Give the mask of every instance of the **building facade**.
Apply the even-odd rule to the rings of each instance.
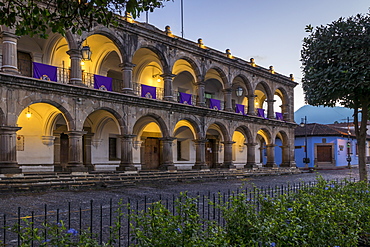
[[[0,94],[2,98],[0,105],[0,173],[16,173],[36,171],[58,171],[81,172],[93,170],[102,171],[166,170],[193,169],[275,167],[295,167],[294,154],[294,124],[293,108],[295,83],[292,76],[288,77],[276,73],[272,66],[268,69],[257,66],[253,59],[246,61],[231,55],[231,51],[220,52],[205,46],[200,38],[197,43],[172,35],[170,27],[160,30],[148,24],[135,22],[126,16],[119,27],[109,28],[97,25],[91,32],[78,35],[67,32],[66,36],[50,33],[47,39],[26,36],[16,37],[12,29],[1,27],[2,60],[0,78]],[[281,157],[276,165],[276,152]]]
[[[296,149],[295,154],[297,167],[304,168],[315,168],[322,169],[341,168],[351,166],[358,166],[358,152],[356,136],[355,137],[353,123],[349,124],[345,123],[341,124],[331,124],[327,125],[312,123],[302,127],[297,127],[295,130],[295,144]],[[367,137],[366,144],[366,156],[369,157],[370,151],[370,136]],[[305,162],[305,157],[309,157],[309,161]],[[369,163],[369,159],[367,159],[367,163]]]

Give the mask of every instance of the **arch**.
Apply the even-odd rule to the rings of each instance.
[[[38,100],[32,99],[36,97],[34,96],[30,96],[23,100],[21,104],[19,104],[23,106],[22,108],[17,110],[16,115],[19,116],[24,109],[33,104],[39,103],[43,103],[51,105],[58,109],[62,114],[65,119],[67,126],[68,130],[75,130],[76,128],[76,126],[74,120],[72,116],[66,108],[57,102],[46,99],[40,99]]]
[[[194,61],[194,60],[186,56],[181,56],[183,57],[179,57],[175,62],[172,68],[172,73],[176,75],[178,74],[176,70],[175,72],[175,66],[177,62],[183,60],[187,62],[190,66],[194,73],[194,79],[198,80],[197,79],[201,74],[200,70],[198,66]]]
[[[220,68],[216,66],[212,66],[212,67],[208,69],[206,73],[205,78],[204,80],[206,81],[212,78],[216,79],[218,80],[219,78],[223,87],[221,88],[223,89],[227,88],[229,87],[229,83],[226,75],[224,71]],[[215,71],[216,73],[212,72]]]
[[[236,131],[238,131],[243,134],[247,142],[250,143],[254,142],[252,134],[249,128],[243,125],[242,126],[238,126],[235,130]]]
[[[143,49],[147,49],[154,53],[156,55],[160,62],[160,64],[162,68],[164,73],[171,73],[168,61],[164,54],[156,47],[152,45],[142,44],[141,44],[135,52],[133,56],[133,58],[134,58],[137,52]],[[133,63],[135,63],[134,61]]]
[[[163,136],[164,137],[169,137],[169,132],[166,124],[163,119],[159,116],[155,114],[147,114],[147,115],[140,117],[136,122],[133,128],[133,134],[137,136],[135,137],[138,138],[140,134],[140,133],[144,128],[147,125],[152,122],[156,123],[158,125]]]
[[[271,144],[273,143],[272,139],[272,135],[271,135],[270,131],[265,128],[262,128],[257,131],[257,135],[259,135],[263,138],[266,143],[267,144]]]
[[[199,124],[195,121],[189,118],[182,118],[184,119],[180,119],[176,124],[173,131],[173,136],[175,136],[178,129],[182,127],[182,126],[179,125],[182,125],[187,127],[192,131],[193,135],[194,140],[195,139],[202,138],[198,135],[201,135],[201,131],[199,127]]]
[[[205,126],[206,133],[211,129],[217,130],[221,135],[223,139],[223,141],[231,141],[231,138],[227,129],[224,124],[223,124],[219,122],[215,121],[215,122],[209,124]]]

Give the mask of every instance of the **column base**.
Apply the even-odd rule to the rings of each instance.
[[[88,172],[88,167],[86,167],[82,165],[68,165],[65,169],[65,171],[70,172]]]
[[[174,102],[174,97],[172,96],[164,96],[164,100],[167,101]]]
[[[221,168],[236,169],[236,167],[232,162],[228,163],[230,162],[222,164]]]
[[[133,89],[131,88],[123,88],[122,91],[122,93],[127,94],[134,95],[135,94]]]
[[[7,68],[3,68],[2,67],[1,72],[8,74],[16,75],[20,75],[21,73],[17,70],[19,69]]]
[[[120,166],[116,168],[116,171],[137,171],[137,168],[135,166],[127,164],[120,164]]]
[[[294,167],[295,168],[296,167],[296,163],[293,161],[289,162],[285,162],[280,165],[280,167]]]
[[[198,163],[200,164],[196,164],[191,168],[194,170],[208,170],[210,169],[206,163]]]
[[[258,167],[256,163],[254,162],[250,162],[252,163],[248,163],[243,167],[249,169],[257,168]]]
[[[164,165],[166,164],[162,165],[159,167],[159,170],[172,171],[177,171],[177,167],[172,164],[168,165]]]
[[[19,168],[15,167],[12,167],[8,168],[0,168],[0,174],[18,174],[22,173],[22,170]]]
[[[268,163],[263,167],[274,168],[278,167],[276,163]]]

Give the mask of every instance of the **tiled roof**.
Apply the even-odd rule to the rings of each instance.
[[[307,127],[307,136],[347,136],[347,130],[343,128],[338,127],[334,127],[330,125],[326,125],[315,123],[311,123],[313,124],[307,124],[306,129]],[[299,126],[295,128],[295,135],[296,137],[301,136],[305,136],[305,127],[301,127]],[[352,132],[351,136],[355,137]]]

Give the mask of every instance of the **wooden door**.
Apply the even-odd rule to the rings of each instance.
[[[60,137],[60,162],[63,168],[64,167],[65,167],[68,162],[68,154],[69,144],[68,135],[62,133]]]
[[[213,168],[215,162],[214,161],[214,156],[215,158],[214,151],[215,153],[214,146],[215,140],[213,139],[208,139],[205,146],[206,150],[206,163],[208,167]]]
[[[160,142],[158,138],[147,138],[145,141],[145,146],[144,157],[145,165],[147,169],[158,169],[159,165],[160,151],[159,153],[160,146]]]
[[[326,162],[331,163],[332,161],[332,146],[322,145],[324,146],[317,146],[317,161],[320,162]]]

